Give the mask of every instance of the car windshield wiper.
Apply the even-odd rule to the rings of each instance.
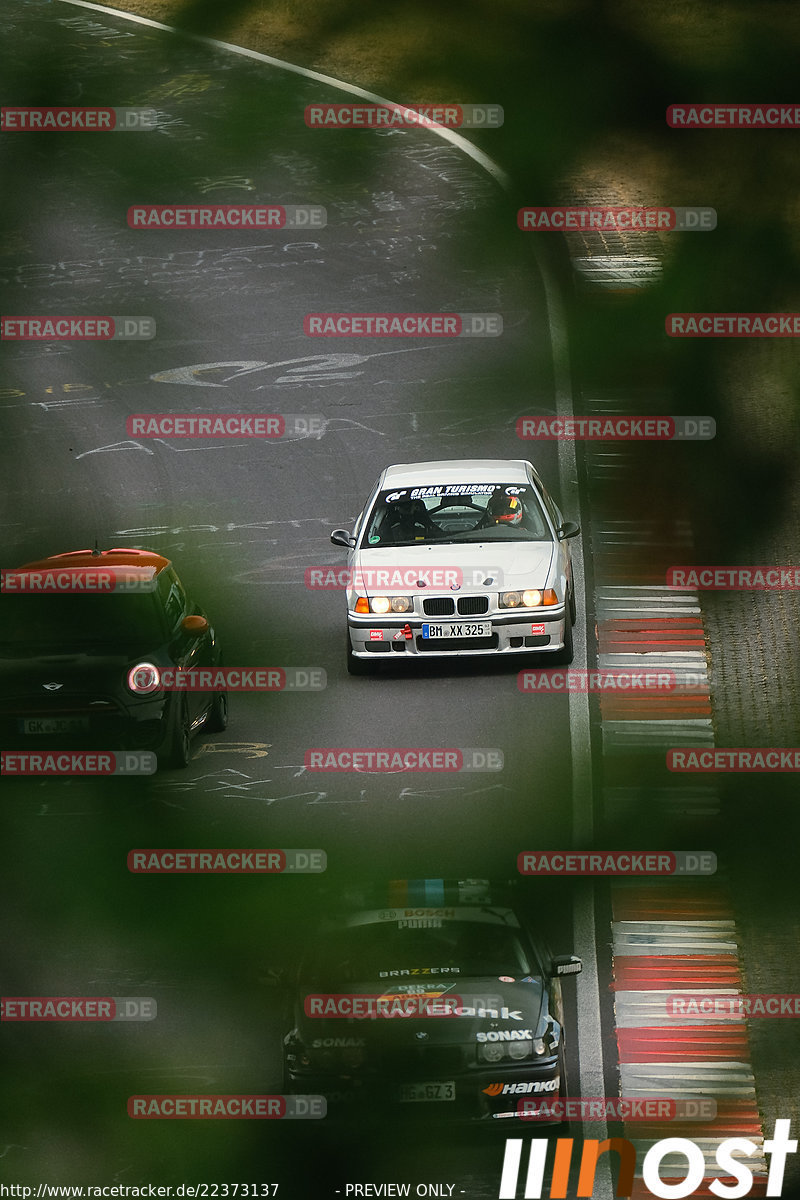
[[[439,544],[440,539],[436,538],[430,538],[417,541],[387,541],[379,546],[362,543],[360,549],[365,550],[384,549],[402,547],[409,547],[418,545]]]

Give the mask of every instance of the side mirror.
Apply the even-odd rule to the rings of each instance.
[[[578,524],[571,521],[564,521],[557,531],[558,540],[566,540],[577,536],[580,532],[580,528]]]
[[[582,963],[581,959],[573,955],[559,956],[552,959],[553,970],[555,975],[559,976],[579,974],[582,970]]]
[[[208,632],[210,627],[208,621],[205,617],[198,615],[189,615],[182,620],[181,625],[181,630],[185,633],[192,636],[201,636]]]
[[[330,536],[330,540],[332,544],[349,549],[354,545],[355,540],[349,532],[343,529],[337,529],[332,532]]]

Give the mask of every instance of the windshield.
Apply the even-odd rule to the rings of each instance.
[[[521,941],[518,931],[495,923],[456,921],[443,921],[440,928],[403,928],[401,923],[378,923],[357,926],[329,934],[308,959],[304,973],[305,980],[332,984],[367,980],[385,983],[387,979],[421,983],[439,973],[468,977],[510,975],[516,977],[541,973]]]
[[[134,594],[115,592],[103,594],[44,593],[4,594],[0,597],[0,644],[6,653],[39,654],[56,649],[65,652],[123,647],[130,651],[158,648],[168,637],[156,593],[152,592]]]
[[[367,520],[361,542],[361,548],[435,543],[439,544],[543,540],[552,540],[539,498],[532,486],[517,484],[481,484],[463,483],[390,490],[379,493]]]

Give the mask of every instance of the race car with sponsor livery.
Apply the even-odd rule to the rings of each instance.
[[[529,933],[513,909],[494,900],[487,880],[395,882],[387,905],[351,909],[326,919],[304,955],[292,991],[292,1027],[284,1039],[284,1088],[289,1093],[325,1095],[330,1117],[357,1112],[360,1117],[388,1113],[427,1120],[430,1116],[499,1127],[530,1119],[531,1102],[560,1099],[566,1092],[564,1017],[560,978],[581,971],[581,961],[573,956],[553,957],[543,941]]]
[[[383,470],[352,530],[334,529],[330,542],[348,549],[347,594],[347,663],[350,674],[363,675],[382,659],[535,653],[547,655],[550,663],[567,666],[572,660],[576,597],[569,540],[581,532],[577,523],[566,521],[532,464],[526,460],[488,460],[470,459],[393,465]]]
[[[185,590],[170,560],[142,548],[66,552],[3,573],[0,594],[0,745],[5,749],[45,749],[154,750],[160,766],[185,767],[189,762],[191,738],[201,730],[224,731],[228,717],[227,692],[164,691],[160,685],[165,669],[214,668],[221,664],[220,644],[206,614]]]

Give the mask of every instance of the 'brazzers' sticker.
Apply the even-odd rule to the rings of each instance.
[[[460,974],[460,967],[438,967],[436,968],[418,968],[386,970],[377,972],[378,978],[389,978],[411,976],[419,976],[455,974]]]

